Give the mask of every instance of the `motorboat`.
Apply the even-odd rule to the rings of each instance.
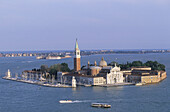
[[[111,108],[111,105],[110,105],[106,103],[92,103],[91,106],[93,107],[97,107],[100,108],[98,107],[103,108]]]
[[[145,83],[137,83],[134,85],[139,86],[145,85]]]
[[[41,76],[39,79],[41,81],[46,81],[46,79]]]
[[[91,87],[93,85],[91,85],[86,84],[86,85],[83,86],[87,87]]]
[[[60,100],[59,103],[73,103],[73,101],[71,100]]]

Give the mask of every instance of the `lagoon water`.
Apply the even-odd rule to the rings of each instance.
[[[113,55],[100,55],[86,56],[82,57],[82,65],[86,65],[88,60],[92,63],[96,60],[99,64],[102,56],[108,62],[115,61],[119,63],[124,63],[133,61],[140,60],[144,62],[150,60],[157,61],[161,63],[166,65],[167,79],[158,84],[142,86],[138,87],[134,86],[110,87],[107,88],[103,87],[77,87],[76,89],[68,88],[59,88],[41,87],[41,86],[11,81],[0,79],[0,112],[106,112],[110,111],[115,112],[170,112],[170,79],[169,75],[170,71],[170,54],[111,54]],[[12,73],[20,73],[24,70],[30,70],[33,68],[39,68],[41,64],[45,64],[49,66],[55,64],[59,63],[64,62],[68,63],[70,68],[73,68],[73,58],[68,59],[58,60],[36,60],[35,57],[14,57],[12,58],[0,58],[0,77],[2,78],[9,68]],[[97,108],[93,108],[89,105],[94,102],[107,103],[112,104],[112,108],[108,109]],[[70,99],[76,102],[69,104],[61,104],[57,101],[65,99]]]

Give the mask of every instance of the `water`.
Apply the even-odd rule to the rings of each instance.
[[[107,87],[109,88],[101,87],[89,87],[67,88],[56,88],[44,87],[23,83],[11,81],[0,79],[0,112],[106,112],[110,111],[117,112],[169,112],[170,108],[170,83],[169,79],[170,67],[170,54],[126,54],[127,55],[119,54],[112,54],[114,55],[98,55],[88,56],[82,57],[82,65],[86,65],[88,60],[93,64],[95,60],[99,63],[102,56],[104,57],[107,62],[115,61],[120,63],[124,63],[136,60],[146,61],[149,60],[157,61],[166,65],[167,75],[168,75],[167,79],[160,83],[152,85],[148,85],[140,87],[133,86],[113,87]],[[36,60],[35,57],[15,57],[13,58],[0,58],[0,73],[1,77],[4,75],[8,68],[10,69],[12,73],[20,73],[24,70],[29,70],[33,68],[39,68],[40,65],[45,64],[49,66],[53,64],[64,62],[68,63],[70,68],[73,68],[73,59],[53,60]],[[93,108],[89,105],[94,102],[107,103],[112,104],[112,108],[109,109]],[[65,99],[69,99],[75,102],[68,104],[61,104],[57,101]]]

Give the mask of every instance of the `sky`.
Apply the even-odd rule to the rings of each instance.
[[[95,49],[163,49],[170,49],[170,0],[0,0],[0,51],[23,51],[50,50],[73,50],[75,45],[76,37],[78,40],[80,49],[88,50]]]

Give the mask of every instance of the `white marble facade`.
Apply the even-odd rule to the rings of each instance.
[[[123,73],[119,70],[121,70],[119,66],[118,68],[115,63],[115,67],[113,68],[111,68],[110,73],[108,73],[106,77],[107,81],[106,79],[106,84],[112,84],[119,83],[123,83],[123,78],[124,80],[123,75]]]

